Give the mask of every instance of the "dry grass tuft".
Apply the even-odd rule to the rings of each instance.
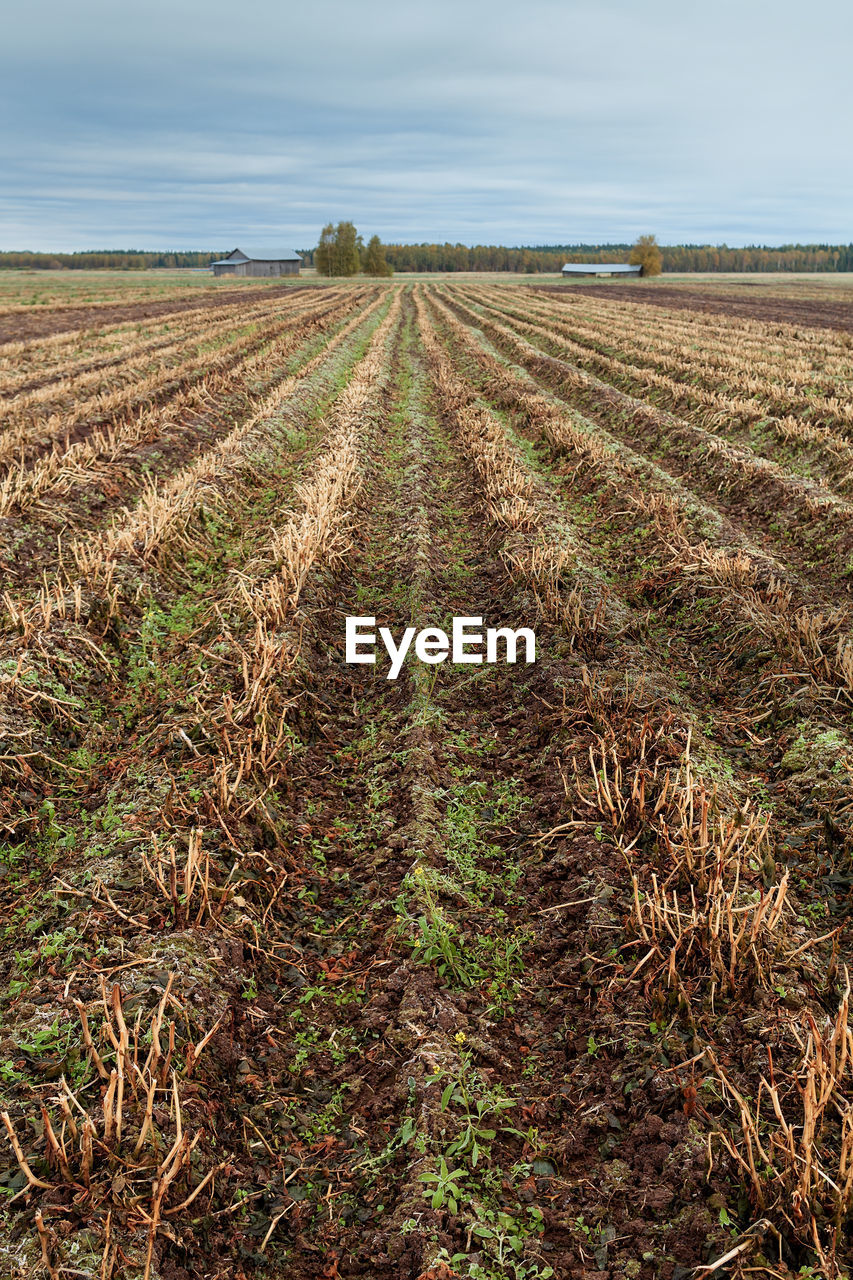
[[[214,1166],[193,1188],[189,1184],[192,1156],[203,1136],[202,1128],[191,1135],[185,1125],[181,1083],[190,1077],[197,1060],[218,1028],[218,1022],[196,1042],[185,1044],[182,1066],[177,1059],[175,1021],[165,1025],[168,1006],[182,1007],[171,992],[176,975],[172,974],[147,1029],[151,1047],[143,1057],[141,1009],[131,1027],[124,1017],[121,988],[116,984],[108,990],[102,978],[100,1010],[103,1016],[97,1043],[89,1024],[93,1010],[75,1000],[88,1059],[101,1081],[101,1100],[97,1108],[63,1078],[58,1095],[40,1109],[46,1161],[52,1180],[35,1177],[8,1111],[2,1113],[2,1121],[19,1166],[26,1179],[25,1192],[50,1191],[63,1183],[96,1205],[105,1222],[102,1277],[115,1275],[116,1251],[111,1245],[109,1225],[113,1212],[120,1213],[130,1230],[141,1229],[147,1234],[143,1279],[150,1277],[155,1239],[164,1226],[164,1219],[181,1212],[211,1183],[223,1165]],[[185,1184],[178,1203],[168,1206],[171,1188]],[[124,1188],[133,1188],[129,1210]]]

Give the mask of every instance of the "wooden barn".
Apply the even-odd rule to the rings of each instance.
[[[298,275],[302,259],[294,250],[277,248],[258,248],[244,250],[237,248],[224,258],[211,264],[215,276],[226,276],[277,277],[285,275]]]
[[[638,265],[603,263],[566,263],[562,268],[561,273],[563,277],[585,276],[597,276],[601,277],[618,276],[640,276],[642,272],[642,266]]]

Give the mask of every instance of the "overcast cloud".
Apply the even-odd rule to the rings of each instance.
[[[853,241],[853,167],[850,162],[853,115],[853,8],[848,1],[718,0],[712,5],[683,0],[530,0],[524,6],[481,0],[275,2],[271,0],[75,0],[21,0],[4,21],[0,58],[0,249],[227,248],[239,242],[313,246],[324,222],[346,218],[386,240],[521,244],[624,241],[653,230],[663,242]]]

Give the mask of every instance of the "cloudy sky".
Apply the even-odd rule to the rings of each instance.
[[[30,0],[5,12],[0,50],[0,248],[225,248],[241,241],[313,246],[324,222],[346,218],[383,240],[523,244],[625,241],[651,230],[664,242],[853,241],[853,74],[853,9],[848,0],[714,0],[530,0],[524,5],[498,0],[319,0],[298,4],[288,0]]]

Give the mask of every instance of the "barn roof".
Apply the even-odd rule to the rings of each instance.
[[[252,248],[236,248],[223,261],[243,260],[260,261],[301,261],[300,256],[292,249],[278,247],[274,248],[268,247],[259,248],[255,247]]]
[[[640,269],[639,265],[625,264],[618,263],[614,264],[608,263],[566,263],[562,268],[563,272],[593,273],[598,272],[625,273],[637,273]]]

